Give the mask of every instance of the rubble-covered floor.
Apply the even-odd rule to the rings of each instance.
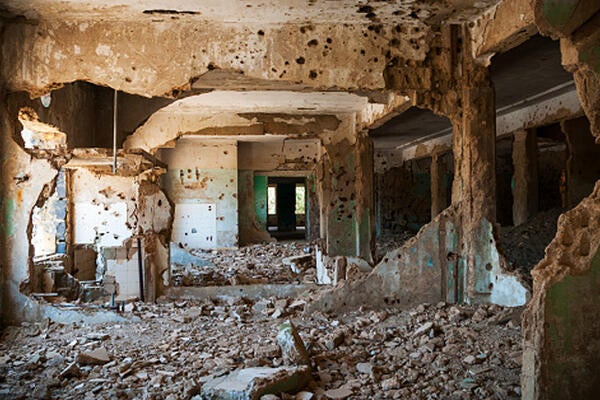
[[[315,253],[308,241],[301,240],[296,241],[282,241],[245,246],[235,250],[203,251],[199,250],[191,252],[194,256],[203,261],[202,265],[195,265],[191,264],[172,267],[171,274],[173,286],[219,286],[252,284],[301,283],[314,283],[316,279],[316,270],[314,266],[314,261],[305,264],[301,273],[294,273],[289,266],[284,264],[283,259],[289,257]]]
[[[539,213],[526,223],[516,226],[501,227],[500,231],[500,246],[504,255],[508,258],[512,267],[522,275],[527,281],[531,283],[531,270],[541,261],[544,256],[545,249],[556,235],[558,218],[563,211],[561,208],[556,208]]]
[[[359,399],[504,399],[520,397],[521,330],[520,325],[520,310],[489,306],[422,305],[407,310],[361,311],[330,317],[317,313],[307,316],[302,315],[303,301],[268,299],[253,303],[237,297],[226,302],[136,304],[124,313],[127,322],[95,325],[69,324],[24,325],[5,329],[0,342],[0,398],[13,399],[49,398],[80,399],[199,399],[200,386],[212,376],[224,374],[235,369],[256,366],[280,366],[282,360],[276,337],[279,325],[287,318],[293,321],[308,348],[314,368],[311,381],[306,389],[314,394],[313,399],[345,398]],[[88,361],[78,354],[104,348],[111,359],[103,365],[85,365]],[[350,389],[350,397],[334,397],[340,387]],[[281,399],[296,399],[289,395],[280,395]]]

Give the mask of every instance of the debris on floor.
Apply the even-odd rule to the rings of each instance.
[[[154,304],[136,303],[126,322],[91,325],[74,323],[68,324],[26,325],[6,328],[0,340],[0,399],[50,398],[73,399],[208,399],[210,390],[228,379],[237,379],[246,398],[280,399],[507,399],[520,397],[521,344],[520,310],[486,305],[464,306],[446,304],[424,305],[405,310],[390,308],[384,311],[361,310],[333,317],[318,313],[303,315],[303,301],[271,298],[256,303],[240,297],[217,301],[185,301]],[[249,383],[258,376],[269,376],[285,368],[285,376],[296,373],[303,377],[305,366],[293,365],[286,369],[277,334],[291,326],[295,326],[297,337],[305,346],[311,369],[309,382],[293,387],[285,385],[278,389],[261,392],[247,389],[273,383],[272,378],[265,378],[260,385]],[[303,394],[292,394],[301,389]]]
[[[513,227],[502,227],[500,231],[500,245],[503,252],[510,262],[511,266],[517,271],[530,283],[532,280],[530,272],[544,257],[546,247],[556,235],[558,218],[563,211],[561,208],[557,208],[539,213],[526,223]]]
[[[197,250],[192,253],[193,258],[203,261],[183,265],[173,265],[171,273],[172,281],[175,286],[218,286],[277,283],[316,283],[316,273],[314,256],[311,256],[312,248],[307,241],[283,241],[271,243],[252,245],[233,250],[205,251]],[[302,258],[290,260],[290,257],[300,256]]]

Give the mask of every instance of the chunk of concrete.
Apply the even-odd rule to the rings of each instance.
[[[304,344],[294,325],[288,320],[279,326],[279,332],[277,336],[277,341],[281,349],[284,362],[288,365],[310,365],[310,360],[308,353]]]
[[[101,347],[97,349],[92,351],[78,353],[76,360],[80,365],[103,365],[110,362],[110,355],[104,347]]]
[[[299,391],[306,385],[310,378],[310,369],[306,366],[298,367],[280,367],[276,368],[264,367],[257,367],[237,370],[227,375],[207,381],[202,387],[202,394],[203,398],[211,400],[256,400],[265,394],[288,393],[294,393]]]

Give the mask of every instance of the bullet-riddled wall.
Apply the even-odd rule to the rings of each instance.
[[[180,247],[191,249],[210,249],[236,247],[238,230],[238,202],[237,193],[238,187],[237,144],[236,140],[213,140],[184,138],[179,140],[174,148],[161,150],[158,157],[169,166],[167,173],[163,178],[163,186],[175,207],[173,224],[172,241]]]

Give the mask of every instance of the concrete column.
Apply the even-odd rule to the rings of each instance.
[[[458,123],[454,120],[453,147],[455,171],[454,175],[452,201],[460,216],[459,235],[458,242],[461,256],[456,265],[448,265],[447,280],[455,282],[457,292],[453,297],[473,303],[490,301],[494,294],[494,288],[497,283],[495,277],[500,273],[498,258],[492,233],[496,215],[495,124],[494,89],[488,81],[482,79],[480,86],[472,87],[465,85],[462,90],[462,107]]]
[[[495,154],[495,98],[493,86],[483,84],[478,87],[464,87],[462,91],[463,107],[459,124],[454,122],[453,137],[453,150],[455,157],[455,168],[452,197],[453,204],[462,208],[469,219],[473,220],[485,218],[491,222],[495,222],[496,212],[496,203],[495,199],[496,191]]]
[[[373,146],[371,140],[365,132],[358,134],[355,143],[351,143],[346,139],[337,143],[324,145],[324,153],[321,160],[320,173],[317,179],[321,208],[321,245],[319,250],[322,254],[323,264],[319,275],[321,283],[329,283],[335,281],[335,266],[340,264],[336,258],[342,257],[363,265],[372,262],[374,246]],[[326,265],[331,261],[331,266]]]
[[[526,222],[530,218],[536,214],[538,209],[538,155],[537,136],[535,131],[531,130],[520,130],[514,133],[513,149],[512,153],[514,172],[513,205],[513,224],[516,226]]]
[[[566,169],[566,208],[572,208],[592,192],[596,180],[600,179],[600,145],[595,143],[594,137],[590,134],[590,126],[589,121],[584,117],[561,122],[561,129],[565,135],[568,148],[568,155]]]
[[[319,229],[320,223],[319,206],[317,190],[316,177],[314,173],[312,173],[306,177],[306,194],[307,198],[306,217],[306,226],[307,240],[312,241],[317,240],[319,237],[320,227]]]
[[[431,182],[431,219],[435,218],[439,213],[449,205],[447,193],[446,179],[447,167],[443,159],[442,154],[435,152],[432,155],[430,172]]]

